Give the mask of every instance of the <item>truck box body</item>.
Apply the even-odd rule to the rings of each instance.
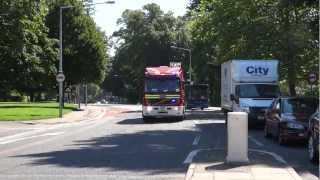
[[[239,99],[239,104],[240,108],[245,109],[249,112],[249,119],[257,119],[263,121],[263,110],[271,105],[273,99],[279,95],[278,80],[278,60],[231,60],[226,62],[221,65],[221,106],[224,111],[233,111],[232,107],[234,102],[231,101],[230,96],[232,94]]]

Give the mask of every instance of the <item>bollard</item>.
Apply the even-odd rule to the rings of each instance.
[[[229,112],[227,116],[228,120],[227,130],[228,130],[227,154],[227,158],[226,158],[228,163],[244,163],[249,161],[248,158],[248,114],[245,112]]]

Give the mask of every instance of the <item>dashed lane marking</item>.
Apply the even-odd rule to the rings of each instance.
[[[192,163],[193,159],[197,154],[200,150],[201,152],[201,149],[197,149],[192,151],[191,151],[188,155],[184,162],[182,163],[184,164],[188,164]]]
[[[260,147],[264,146],[264,144],[259,141],[255,138],[251,136],[248,136],[249,140],[250,140],[255,144]]]
[[[197,135],[194,140],[192,144],[194,146],[198,145],[199,141],[200,141],[200,137],[202,136],[198,135]]]

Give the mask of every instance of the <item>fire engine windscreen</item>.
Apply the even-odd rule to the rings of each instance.
[[[237,95],[241,98],[275,98],[279,96],[279,89],[277,85],[261,84],[244,84],[240,85],[237,85],[235,89],[236,91],[236,95]]]
[[[153,93],[162,92],[179,92],[180,90],[180,83],[179,79],[175,78],[146,78],[145,81],[145,92]]]

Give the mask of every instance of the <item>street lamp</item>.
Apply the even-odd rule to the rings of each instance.
[[[192,78],[191,73],[192,69],[191,58],[192,54],[191,56],[191,49],[183,48],[182,47],[170,46],[172,49],[175,49],[187,51],[189,54],[189,80],[191,85],[192,83],[192,79],[191,76]]]
[[[72,8],[75,6],[61,6],[60,9],[60,15],[59,34],[59,45],[60,49],[59,56],[59,70],[56,79],[59,84],[59,117],[62,118],[63,100],[63,82],[65,79],[65,77],[63,73],[63,53],[62,38],[63,30],[62,25],[63,21],[62,16],[63,10],[66,9]],[[113,4],[116,2],[114,1],[106,1],[106,2],[87,4],[86,3],[87,7],[89,5],[108,4]]]
[[[63,23],[62,14],[64,9],[68,9],[73,7],[75,6],[61,6],[60,9],[60,15],[59,32],[59,65],[59,69],[58,74],[56,78],[59,84],[59,117],[62,118],[63,99],[63,82],[65,79],[65,77],[63,73],[63,55],[62,50],[63,52],[62,41],[62,36],[63,32],[62,23]]]

